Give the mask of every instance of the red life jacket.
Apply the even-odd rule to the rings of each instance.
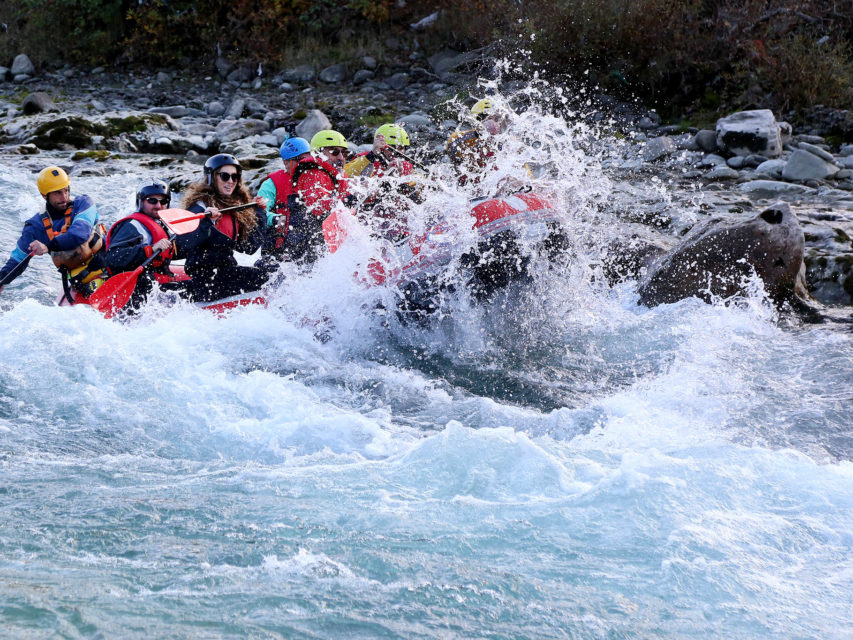
[[[283,170],[279,170],[267,176],[275,185],[276,193],[274,207],[277,213],[287,213],[281,209],[286,209],[288,196],[293,192],[293,184],[291,176]]]
[[[151,217],[140,212],[136,212],[121,219],[112,225],[106,238],[106,249],[109,250],[112,232],[119,224],[129,220],[135,220],[144,226],[152,236],[151,244],[145,247],[145,252],[148,257],[151,252],[150,246],[163,239],[168,239],[169,236],[161,222],[157,219]],[[154,268],[158,268],[168,264],[172,256],[171,248],[164,251],[156,258],[151,263]]]
[[[332,187],[328,195],[323,198],[328,198],[329,210],[318,212],[315,206],[316,202],[305,202],[311,209],[314,216],[325,217],[331,212],[332,200],[342,199],[348,192],[348,187],[346,179],[340,176],[334,166],[318,158],[310,157],[298,162],[292,176],[292,186],[293,192],[299,195],[304,201],[305,195],[322,181],[322,177],[326,176],[330,179]]]
[[[238,221],[232,213],[224,213],[214,224],[215,228],[229,238],[236,241],[239,231]]]

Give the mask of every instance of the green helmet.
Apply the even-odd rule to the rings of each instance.
[[[374,140],[378,135],[382,135],[388,145],[397,146],[410,146],[410,140],[408,134],[403,126],[393,123],[389,123],[381,126],[375,131]]]
[[[315,150],[326,147],[341,147],[348,148],[348,144],[344,136],[340,133],[333,130],[321,130],[312,137],[310,144],[312,151]]]

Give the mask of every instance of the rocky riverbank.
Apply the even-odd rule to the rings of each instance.
[[[73,175],[108,174],[115,169],[109,159],[124,158],[148,167],[162,166],[177,188],[198,177],[199,165],[209,153],[226,152],[239,156],[254,183],[277,166],[278,147],[288,134],[309,137],[319,129],[333,127],[343,132],[353,144],[368,144],[376,126],[391,120],[405,123],[425,160],[440,159],[447,136],[457,127],[457,109],[447,106],[449,99],[483,95],[476,82],[483,69],[475,55],[446,53],[385,66],[366,56],[357,69],[342,64],[318,70],[306,65],[268,74],[263,69],[237,68],[221,59],[212,75],[197,75],[185,70],[133,73],[68,68],[38,72],[18,57],[11,72],[0,71],[0,152],[19,156],[16,161],[34,170],[44,164],[43,152],[60,159]],[[626,234],[636,237],[637,255],[655,256],[648,246],[669,246],[697,221],[679,215],[680,204],[715,215],[759,211],[778,199],[789,203],[805,233],[805,281],[811,295],[819,302],[834,306],[853,305],[853,144],[833,144],[816,125],[797,130],[768,111],[756,110],[721,119],[714,130],[685,129],[664,123],[654,114],[600,95],[578,119],[597,126],[597,136],[589,142],[618,186],[609,205],[626,223]],[[669,192],[663,203],[644,207],[633,201],[631,185],[653,179]],[[523,86],[517,81],[498,85],[506,96]],[[644,224],[642,232],[632,232],[631,222]],[[647,263],[634,258],[636,270]]]

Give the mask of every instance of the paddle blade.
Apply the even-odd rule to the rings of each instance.
[[[197,229],[201,219],[205,217],[205,214],[193,214],[192,212],[182,209],[172,208],[174,209],[164,209],[159,212],[160,217],[174,233],[179,235],[189,233]]]
[[[139,276],[144,268],[140,266],[132,272],[119,273],[111,277],[102,285],[87,299],[87,303],[100,312],[107,318],[111,318],[126,305],[134,290]]]

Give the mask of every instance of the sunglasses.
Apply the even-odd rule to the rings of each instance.
[[[331,149],[327,151],[330,155],[335,156],[342,156],[347,157],[349,154],[349,152],[344,150],[338,149]]]
[[[153,205],[155,204],[168,205],[170,201],[169,199],[162,199],[154,197],[148,197],[144,200],[149,204]]]
[[[236,182],[240,180],[240,173],[219,172],[218,175],[223,182],[227,182],[232,181]]]

